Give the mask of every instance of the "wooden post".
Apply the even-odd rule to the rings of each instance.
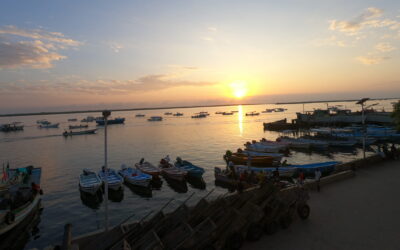
[[[72,224],[68,223],[67,223],[64,228],[64,232],[63,241],[61,248],[61,250],[69,250],[71,249],[72,233]]]

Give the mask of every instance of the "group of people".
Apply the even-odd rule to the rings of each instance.
[[[389,159],[391,159],[396,160],[400,158],[400,151],[396,148],[395,144],[392,144],[389,150],[386,144],[384,144],[381,149],[381,146],[378,146],[378,154],[380,154],[382,158]]]

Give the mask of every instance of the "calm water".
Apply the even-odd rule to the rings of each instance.
[[[222,155],[228,149],[235,150],[249,140],[265,138],[274,139],[281,134],[275,132],[263,131],[262,123],[285,118],[295,118],[295,113],[303,111],[303,104],[277,106],[273,105],[238,106],[144,111],[146,118],[135,118],[136,112],[113,112],[112,117],[126,117],[125,125],[113,125],[108,128],[109,164],[111,168],[119,169],[122,162],[131,165],[143,158],[155,164],[168,153],[173,160],[177,155],[207,169],[204,175],[205,189],[197,188],[189,184],[187,189],[172,187],[164,180],[159,190],[153,190],[150,198],[125,186],[122,193],[114,193],[109,204],[109,225],[115,225],[134,213],[132,220],[139,219],[150,211],[158,209],[171,198],[175,199],[165,210],[171,210],[187,198],[190,194],[195,193],[188,203],[191,204],[215,188],[211,196],[215,197],[228,191],[223,188],[215,187],[213,170],[215,166],[224,166]],[[68,118],[76,118],[80,120],[88,115],[98,116],[102,114],[90,114],[77,114],[42,116],[15,117],[1,118],[0,123],[16,121],[24,122],[25,128],[22,132],[0,133],[0,163],[10,163],[11,167],[31,165],[43,167],[42,186],[44,193],[42,204],[44,208],[39,226],[40,237],[29,242],[25,248],[40,247],[61,243],[64,223],[72,223],[74,237],[103,227],[104,209],[104,202],[92,204],[85,199],[82,200],[78,187],[78,177],[84,167],[98,170],[104,163],[104,130],[100,126],[97,135],[87,135],[64,138],[61,134],[71,123],[66,122]],[[313,153],[292,152],[291,156],[287,159],[289,163],[309,163],[330,160],[348,161],[360,157],[360,149],[353,152],[335,152],[328,155]],[[289,109],[282,113],[269,113],[247,118],[245,112],[266,110],[275,107],[284,107]],[[61,122],[59,129],[39,129],[35,122],[40,119],[47,119],[52,122]],[[200,111],[208,111],[211,115],[204,119],[193,119],[189,116]],[[236,109],[240,112],[231,116],[215,115],[215,111],[230,111]],[[163,115],[163,122],[148,122],[147,118],[153,115]],[[304,109],[326,108],[326,103],[319,104],[306,104]],[[164,116],[163,112],[184,112],[184,117]],[[335,103],[335,105],[341,104],[355,111],[358,107],[352,103]],[[381,101],[379,107],[385,106],[386,111],[390,110],[390,101]],[[96,123],[88,123],[94,128]]]

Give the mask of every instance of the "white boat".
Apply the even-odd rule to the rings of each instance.
[[[246,155],[255,156],[267,156],[272,157],[277,161],[281,161],[281,160],[284,155],[280,153],[275,153],[263,152],[259,152],[244,150],[236,152],[239,153]]]
[[[174,114],[172,115],[174,116],[183,116],[185,114],[178,112]]]
[[[67,136],[77,135],[94,134],[97,132],[97,129],[89,129],[91,130],[75,131],[64,131],[62,135],[66,137]]]
[[[108,169],[107,173],[108,188],[114,190],[119,190],[121,187],[122,189],[123,178],[119,175],[118,175],[114,169]],[[98,175],[103,182],[106,180],[106,176],[105,178],[106,173],[103,168],[103,170],[99,171]]]
[[[286,147],[281,145],[265,145],[261,143],[256,143],[250,144],[252,143],[248,142],[245,144],[244,145],[248,151],[261,152],[266,152],[277,153],[286,149]]]
[[[311,145],[310,142],[303,141],[294,139],[292,138],[285,137],[281,137],[277,139],[277,141],[282,142],[288,143],[290,148],[305,149],[310,149]]]
[[[39,127],[42,128],[58,128],[59,127],[59,123],[52,124],[50,123],[48,124],[40,124]]]
[[[248,173],[251,172],[258,173],[262,172],[267,174],[268,175],[272,175],[273,171],[278,170],[280,176],[284,176],[291,177],[296,173],[297,169],[298,168],[292,167],[278,167],[280,168],[272,167],[264,167],[266,168],[258,167],[250,167],[242,165],[236,165],[234,166],[236,173],[241,173],[247,171]]]
[[[149,187],[152,179],[152,176],[148,174],[141,172],[140,170],[129,167],[128,167],[124,164],[121,165],[121,169],[117,172],[123,177],[125,182],[136,186],[147,187]]]
[[[92,116],[87,116],[87,117],[81,120],[81,122],[91,122],[95,121],[95,118]]]
[[[80,174],[79,179],[79,187],[81,191],[88,193],[92,195],[96,194],[102,184],[102,181],[96,173],[88,169],[84,169],[82,174]]]
[[[150,121],[161,121],[164,119],[160,116],[152,116],[147,120]]]

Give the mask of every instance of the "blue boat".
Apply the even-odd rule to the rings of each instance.
[[[181,169],[187,171],[188,175],[192,177],[199,178],[201,178],[205,171],[204,169],[195,165],[188,161],[183,160],[179,157],[178,156],[174,165],[176,165],[174,166]]]
[[[328,162],[314,163],[310,164],[294,165],[289,165],[290,167],[294,167],[301,171],[302,171],[306,174],[314,174],[317,169],[319,168],[322,174],[328,174],[335,170],[335,166],[336,166],[342,162],[336,161],[330,161]]]
[[[125,118],[117,118],[113,119],[107,120],[107,125],[116,124],[123,124],[125,120]],[[101,126],[105,125],[105,123],[104,119],[96,119],[96,123]]]

